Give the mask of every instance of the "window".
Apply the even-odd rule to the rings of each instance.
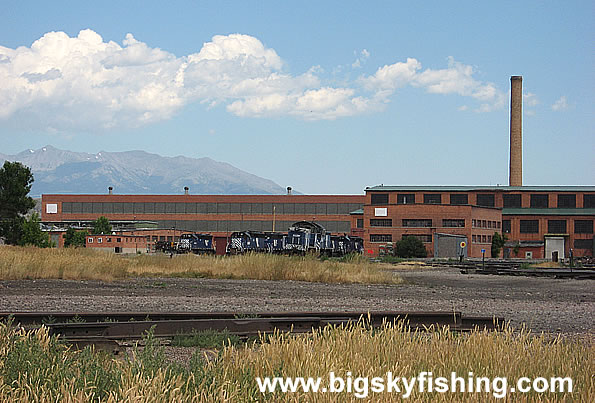
[[[482,220],[481,222],[481,226],[482,228],[486,228],[487,226],[487,222],[486,220]]]
[[[430,234],[404,234],[401,239],[405,239],[407,237],[413,237],[418,239],[425,243],[431,243],[432,241],[432,235]]]
[[[363,228],[364,226],[364,220],[362,219],[357,219],[357,225],[356,223],[357,228]]]
[[[505,233],[510,233],[511,231],[511,220],[503,220],[502,223],[502,232]]]
[[[374,205],[387,205],[389,201],[389,195],[387,194],[379,194],[373,193],[371,196],[371,204]]]
[[[583,208],[595,208],[595,194],[584,194],[583,197]]]
[[[521,208],[522,206],[521,198],[521,194],[506,194],[504,195],[503,196],[503,208]]]
[[[476,220],[474,219],[472,219],[472,226],[473,228],[476,227]]]
[[[530,197],[530,207],[533,208],[548,208],[549,206],[549,195],[547,194],[531,194]]]
[[[97,243],[102,243],[103,239],[100,237],[98,238],[97,239]]]
[[[584,249],[593,250],[593,246],[594,242],[593,239],[575,239],[574,242],[574,248],[577,249]]]
[[[592,234],[593,232],[593,220],[575,220],[574,223],[574,233],[577,234],[585,233],[586,234]]]
[[[486,243],[487,241],[487,237],[486,235],[482,235],[482,243]]]
[[[424,204],[441,204],[441,194],[424,194]]]
[[[88,243],[92,243],[94,242],[94,238],[93,237],[89,237],[87,240]]]
[[[465,220],[463,219],[443,219],[442,222],[442,226],[445,227],[465,227]]]
[[[373,227],[392,227],[392,219],[370,219],[370,226]]]
[[[121,242],[121,238],[116,238],[116,242],[119,243]],[[154,238],[156,238],[155,236]]]
[[[487,237],[487,242],[490,243],[492,242],[492,237],[493,236],[489,235]]]
[[[477,205],[479,206],[490,207],[494,207],[495,205],[495,198],[494,194],[477,194]]]
[[[397,204],[414,204],[415,202],[415,194],[398,194],[397,197]]]
[[[390,234],[370,234],[370,242],[392,242],[392,235]]]
[[[111,242],[111,238],[109,236],[106,240],[106,242]]]
[[[402,222],[403,227],[432,227],[432,220],[430,219],[403,219]]]
[[[468,195],[466,194],[450,194],[450,204],[453,205],[463,205],[468,204]]]
[[[576,208],[576,195],[574,194],[559,194],[558,197],[557,207],[560,208]]]
[[[497,224],[497,228],[500,229],[501,228],[501,224],[500,221],[497,221],[496,224]]]
[[[520,233],[538,233],[539,231],[539,221],[537,220],[520,220]]]
[[[472,236],[472,242],[474,243],[478,242],[477,241],[476,237],[477,238],[475,234],[473,235]]]
[[[548,220],[548,233],[555,234],[562,234],[566,233],[567,226],[566,224],[566,220]]]

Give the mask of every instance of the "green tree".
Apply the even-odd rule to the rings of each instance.
[[[97,220],[93,221],[93,227],[92,234],[111,234],[112,230],[111,224],[110,224],[108,219],[106,217],[102,216],[97,219]]]
[[[412,236],[405,236],[401,240],[396,242],[394,250],[397,257],[405,258],[420,257],[427,257],[427,251],[423,243],[419,238]]]
[[[84,247],[86,243],[86,239],[87,231],[77,231],[73,228],[69,228],[66,232],[64,236],[64,247]]]
[[[22,235],[18,243],[19,245],[24,246],[30,245],[42,248],[46,248],[52,246],[47,232],[42,231],[40,224],[40,219],[38,213],[34,212],[29,219],[24,220],[22,231]]]
[[[0,171],[0,237],[4,238],[6,243],[14,245],[18,244],[23,234],[24,217],[27,212],[35,206],[35,202],[28,194],[34,180],[33,175],[28,167],[18,162],[5,161]]]
[[[495,258],[499,257],[501,249],[503,248],[505,244],[508,239],[505,233],[501,235],[497,232],[495,232],[492,238],[491,251],[491,258]]]

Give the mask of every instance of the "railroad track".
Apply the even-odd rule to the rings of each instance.
[[[346,325],[362,320],[369,326],[379,327],[386,321],[390,322],[402,320],[413,330],[424,330],[437,329],[446,326],[453,331],[468,331],[476,329],[500,330],[504,324],[503,318],[469,316],[465,316],[458,312],[388,312],[270,312],[243,314],[224,312],[82,312],[0,312],[0,321],[12,318],[12,322],[31,329],[43,325],[48,327],[51,335],[58,335],[66,341],[79,347],[92,344],[99,348],[117,352],[121,344],[140,339],[152,328],[155,337],[169,339],[177,335],[210,330],[223,331],[243,337],[255,336],[261,333],[271,333],[275,331],[300,333],[304,333],[330,325]]]

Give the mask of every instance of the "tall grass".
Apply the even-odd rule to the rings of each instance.
[[[388,324],[380,329],[371,330],[360,323],[346,328],[327,327],[308,335],[275,334],[254,345],[226,346],[215,359],[203,360],[199,352],[194,354],[188,367],[167,363],[162,349],[150,335],[145,339],[147,346],[128,360],[117,360],[88,349],[81,352],[69,350],[48,335],[46,329],[26,332],[0,323],[0,401],[177,401],[227,401],[232,402],[255,401],[357,401],[354,394],[344,393],[260,393],[254,377],[321,377],[326,380],[331,371],[345,378],[350,371],[352,376],[382,377],[390,371],[396,376],[415,377],[422,371],[432,372],[434,377],[447,376],[453,371],[465,378],[471,372],[478,376],[507,377],[511,386],[519,377],[570,377],[573,381],[574,393],[533,393],[508,395],[511,401],[566,401],[595,402],[595,388],[593,376],[595,372],[594,347],[583,342],[556,339],[508,330],[502,333],[473,332],[465,335],[454,334],[445,330],[423,334],[409,332],[400,324]],[[410,401],[434,401],[457,402],[496,401],[490,393],[421,393],[416,387]],[[379,393],[367,396],[375,401],[400,401],[400,394]]]
[[[341,260],[320,260],[313,256],[298,257],[258,254],[252,254],[236,256],[207,256],[181,255],[171,258],[167,255],[137,255],[125,256],[86,249],[42,249],[31,247],[0,247],[0,279],[6,280],[29,279],[61,279],[110,281],[141,276],[221,278],[234,279],[291,280],[332,283],[369,283],[398,284],[403,280],[361,257],[354,256]]]

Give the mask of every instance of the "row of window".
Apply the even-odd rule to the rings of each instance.
[[[477,235],[473,234],[472,237],[472,243],[487,243],[491,244],[492,240],[492,236],[490,235]]]
[[[402,219],[402,227],[432,227],[432,219]],[[442,219],[442,227],[447,227],[454,228],[458,227],[465,228],[465,219]],[[370,219],[370,227],[393,227],[393,219]]]
[[[271,214],[275,213],[280,215],[295,214],[340,215],[347,215],[351,212],[362,208],[362,204],[354,203],[204,203],[182,202],[62,202],[62,213],[71,214],[186,214]]]
[[[392,234],[370,234],[370,242],[392,242]],[[402,239],[406,237],[414,237],[420,240],[425,243],[432,243],[432,234],[405,234],[400,238]]]
[[[95,238],[90,236],[87,240],[88,243],[94,243],[94,239],[96,239],[96,243],[100,244],[103,243],[103,237],[99,237]],[[134,239],[126,238],[124,238],[124,242],[127,243],[134,243]],[[117,237],[115,241],[117,243],[122,243],[122,238],[118,237]],[[106,237],[106,241],[107,243],[112,242],[112,238],[110,237]]]
[[[567,233],[567,220],[548,220],[547,225],[547,232],[553,234],[563,234]],[[593,233],[593,220],[574,220],[574,234],[589,234]],[[539,220],[519,220],[519,229],[520,233],[539,233]],[[503,220],[502,225],[502,229],[504,233],[511,233],[511,220]]]
[[[475,228],[487,228],[500,229],[501,225],[502,224],[498,221],[484,220],[479,220],[473,219],[472,222],[472,227]]]
[[[550,208],[550,194],[537,193],[535,194],[530,194],[530,208]],[[522,208],[522,194],[503,194],[503,208]],[[576,208],[576,194],[557,194],[557,208]],[[476,194],[476,205],[484,207],[495,207],[495,194]],[[469,198],[467,194],[454,193],[450,195],[450,205],[464,205],[469,204]],[[423,204],[442,204],[442,194],[438,193],[430,193],[428,194],[423,194]],[[389,204],[389,195],[372,193],[371,200],[371,205],[385,205]],[[412,204],[416,203],[416,195],[413,193],[409,194],[397,194],[397,204]],[[583,194],[583,208],[595,208],[595,194]]]

